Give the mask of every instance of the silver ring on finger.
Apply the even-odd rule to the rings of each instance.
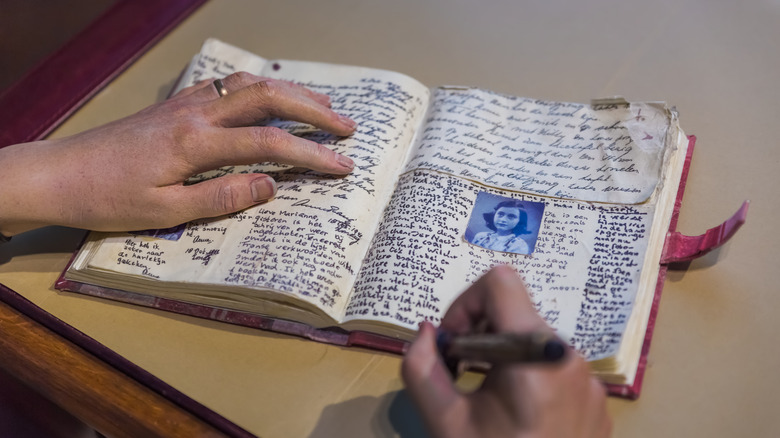
[[[220,97],[225,97],[228,93],[228,92],[221,79],[217,79],[213,81],[213,84]]]

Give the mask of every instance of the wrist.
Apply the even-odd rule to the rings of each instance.
[[[47,169],[45,161],[46,151],[49,141],[43,141],[10,146],[0,149],[0,237],[0,241],[7,240],[17,234],[37,228],[50,225],[52,215],[47,213],[53,206],[47,195],[51,190],[48,179],[55,169]]]

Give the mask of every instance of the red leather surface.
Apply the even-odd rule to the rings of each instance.
[[[48,134],[84,103],[132,63],[169,31],[207,0],[119,0],[94,22],[34,68],[24,77],[0,94],[0,147],[41,139]]]

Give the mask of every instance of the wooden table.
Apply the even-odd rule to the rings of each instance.
[[[18,407],[20,403],[23,411],[6,413],[29,415],[31,420],[13,429],[4,424],[0,432],[17,431],[21,428],[47,432],[51,436],[73,437],[87,434],[91,428],[111,437],[165,437],[169,436],[224,437],[224,433],[198,416],[124,373],[102,359],[85,350],[56,331],[5,302],[0,302],[0,368],[2,388],[16,398],[8,399]],[[36,391],[40,398],[28,393],[25,388]]]
[[[780,429],[780,383],[774,376],[780,365],[780,350],[774,347],[780,321],[774,314],[780,306],[779,279],[774,257],[780,241],[773,225],[780,214],[777,197],[780,126],[775,120],[780,94],[776,76],[780,66],[780,5],[770,2],[717,2],[698,0],[555,2],[486,1],[469,3],[439,0],[247,2],[212,0],[193,14],[75,114],[53,136],[65,136],[132,113],[165,96],[181,70],[206,37],[214,36],[269,58],[285,58],[369,66],[404,72],[430,85],[465,84],[523,96],[582,102],[598,96],[622,95],[632,100],[666,100],[678,107],[683,128],[698,139],[678,229],[687,234],[699,234],[730,216],[746,198],[752,201],[747,225],[723,248],[667,276],[642,396],[637,402],[610,398],[608,408],[615,422],[615,437],[672,436],[701,437],[772,436]],[[20,236],[0,251],[0,282],[203,406],[259,436],[420,436],[420,421],[403,392],[395,356],[332,346],[55,291],[51,286],[77,244],[82,233],[65,229],[46,229]],[[3,355],[36,356],[25,334],[14,343],[0,342]],[[117,404],[116,410],[134,422],[145,416]],[[39,389],[46,390],[56,376],[41,374]],[[8,358],[0,366],[19,372],[16,360]],[[17,318],[3,309],[3,322]]]

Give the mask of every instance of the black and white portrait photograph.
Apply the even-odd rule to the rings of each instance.
[[[544,209],[544,204],[539,202],[523,201],[481,191],[477,196],[468,226],[464,236],[469,243],[491,250],[521,254],[529,254],[533,252],[538,234]]]

